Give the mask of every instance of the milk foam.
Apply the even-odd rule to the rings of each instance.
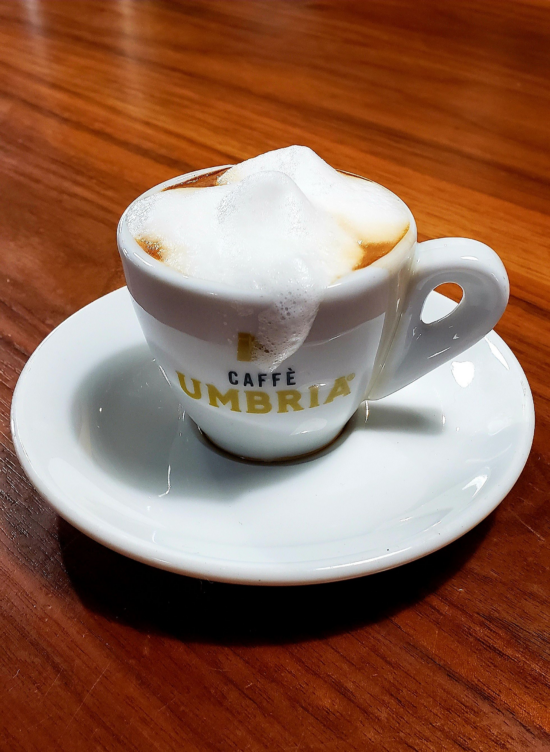
[[[395,196],[378,184],[340,174],[307,147],[294,146],[264,154],[235,166],[220,176],[216,186],[196,188],[189,186],[158,193],[134,203],[127,213],[128,226],[133,236],[158,252],[163,262],[186,275],[226,284],[238,290],[255,290],[265,298],[265,309],[260,316],[256,361],[261,368],[275,368],[301,346],[308,334],[327,286],[360,265],[366,244],[396,244],[409,228],[408,208]]]

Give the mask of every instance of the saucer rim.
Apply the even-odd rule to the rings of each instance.
[[[131,298],[125,286],[93,301],[73,314],[56,327],[40,344],[32,354],[21,372],[13,394],[10,421],[14,447],[21,466],[33,486],[61,517],[84,534],[118,553],[143,563],[171,572],[205,580],[236,584],[280,586],[318,584],[346,580],[392,569],[417,560],[450,544],[474,528],[495,510],[515,485],[528,459],[533,442],[535,423],[534,403],[529,383],[517,358],[500,336],[493,330],[483,339],[494,339],[514,370],[522,389],[524,402],[523,427],[512,461],[496,486],[484,494],[456,519],[446,522],[439,530],[426,533],[408,547],[360,560],[360,554],[353,555],[353,561],[331,565],[329,561],[320,559],[303,562],[246,562],[171,550],[136,537],[68,502],[54,490],[36,469],[20,436],[18,412],[34,363],[53,337],[58,336],[68,322],[109,298]],[[449,299],[437,293],[438,298]]]

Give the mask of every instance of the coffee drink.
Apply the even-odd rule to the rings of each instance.
[[[489,247],[472,239],[448,238],[417,243],[415,219],[402,201],[376,183],[334,170],[308,148],[292,147],[265,154],[230,168],[218,167],[173,179],[155,187],[132,203],[119,222],[117,238],[129,291],[145,337],[155,358],[187,414],[218,447],[246,458],[271,462],[316,451],[332,442],[364,399],[376,400],[392,394],[457,356],[487,334],[505,309],[509,286],[503,264]],[[464,289],[464,301],[451,313],[427,325],[421,316],[431,291],[443,282],[454,282]]]
[[[135,202],[126,213],[131,233],[145,251],[170,267],[186,275],[230,286],[237,290],[256,290],[266,298],[266,309],[258,334],[257,359],[267,367],[274,367],[295,352],[304,341],[314,320],[325,289],[343,276],[375,262],[395,247],[409,229],[410,213],[405,204],[388,190],[373,182],[335,170],[310,149],[298,145],[264,154],[224,170],[219,170],[174,186]]]

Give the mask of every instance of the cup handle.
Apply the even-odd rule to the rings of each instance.
[[[494,251],[483,243],[468,238],[443,238],[418,243],[413,259],[403,307],[387,354],[381,353],[382,364],[367,390],[365,399],[376,400],[394,393],[440,365],[457,356],[485,336],[495,325],[504,311],[509,297],[509,282],[503,263]],[[451,282],[458,284],[463,290],[463,298],[456,308],[444,317],[431,323],[422,322],[421,315],[427,297],[438,285]]]

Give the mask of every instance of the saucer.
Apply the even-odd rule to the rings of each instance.
[[[19,460],[32,483],[62,517],[92,538],[121,553],[157,567],[195,577],[228,582],[273,585],[316,583],[352,578],[399,566],[435,551],[463,535],[490,514],[512,488],[527,460],[533,437],[534,413],[531,393],[523,371],[509,348],[494,331],[457,359],[380,402],[364,403],[336,442],[322,452],[298,461],[267,465],[239,460],[217,450],[185,415],[148,351],[125,287],[93,302],[60,325],[31,356],[17,384],[12,407],[12,432]],[[432,321],[448,313],[456,304],[432,292],[422,316]]]

